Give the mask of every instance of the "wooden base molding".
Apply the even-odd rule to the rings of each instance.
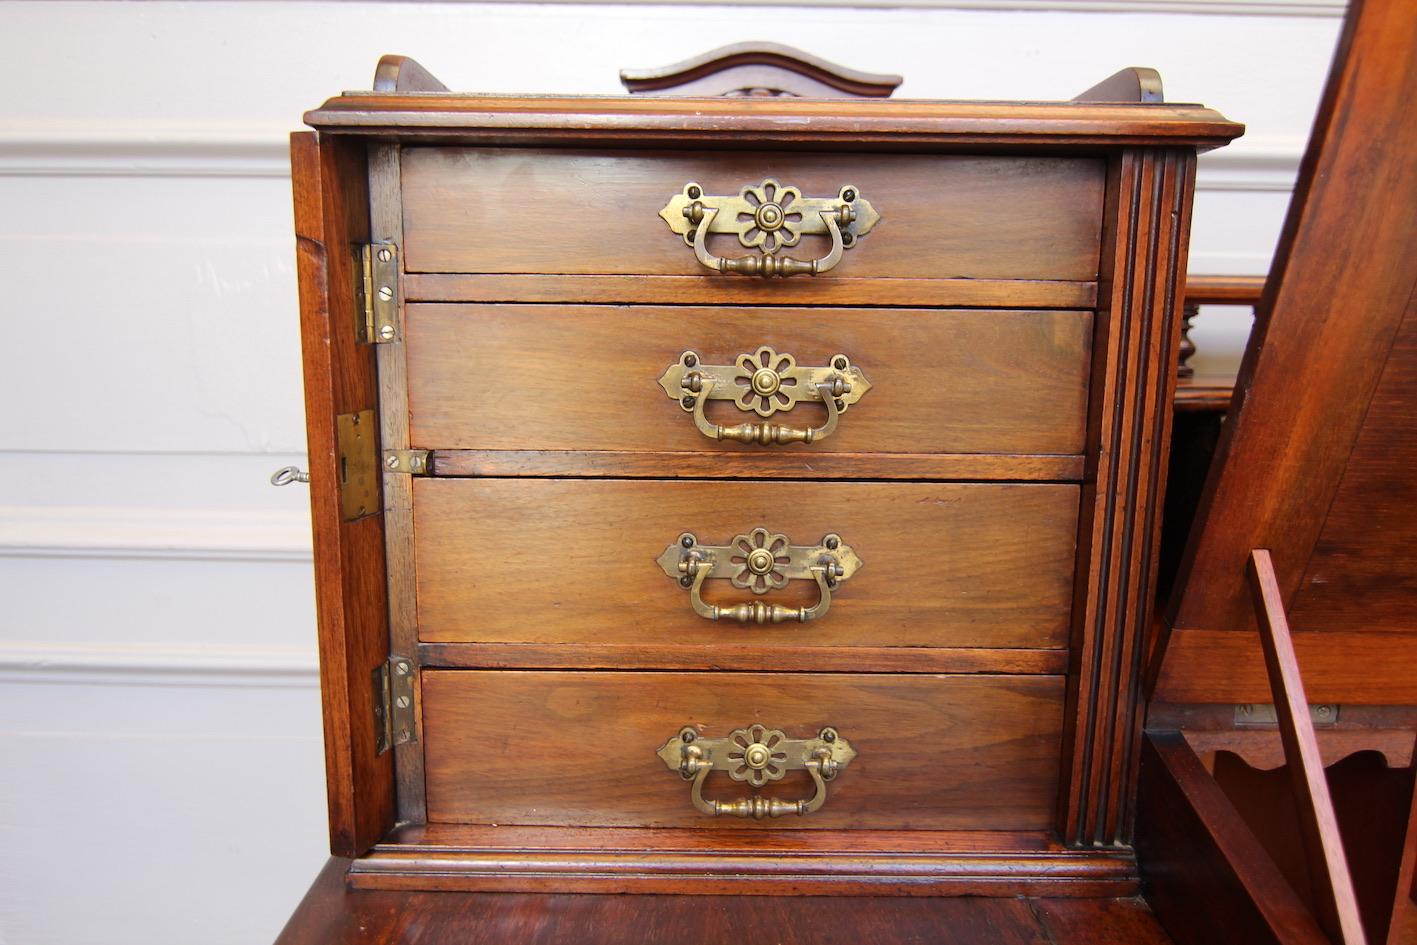
[[[768,835],[752,830],[690,829],[681,830],[469,827],[431,825],[405,829],[351,866],[347,884],[356,889],[634,893],[691,893],[715,895],[792,895],[805,894],[935,896],[939,895],[1087,897],[1133,896],[1138,891],[1136,863],[1130,851],[1069,850],[1041,834],[993,832],[864,831],[846,834],[805,831]]]

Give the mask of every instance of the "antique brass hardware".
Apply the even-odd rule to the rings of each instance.
[[[384,471],[389,472],[396,472],[414,475],[427,475],[430,471],[431,462],[429,450],[408,450],[385,450],[383,455],[384,461]]]
[[[692,610],[706,619],[762,624],[792,621],[805,622],[823,617],[830,609],[832,590],[849,578],[863,565],[859,556],[835,534],[828,534],[816,546],[793,546],[785,535],[760,527],[736,536],[725,546],[701,545],[693,533],[684,533],[656,559],[663,572],[689,590]],[[707,603],[702,597],[703,583],[710,578],[729,579],[734,586],[760,595],[785,586],[791,579],[810,579],[816,581],[820,597],[815,605],[792,608],[755,601],[726,606]]]
[[[699,431],[711,439],[766,444],[813,443],[835,432],[840,416],[872,387],[861,372],[843,353],[832,356],[825,367],[799,367],[792,354],[780,354],[772,347],[763,345],[751,354],[740,354],[732,365],[705,365],[697,352],[687,351],[663,373],[658,382],[667,395],[680,403],[682,409],[691,414]],[[827,420],[819,427],[794,428],[770,423],[744,423],[725,427],[707,419],[704,407],[709,400],[731,400],[741,409],[766,418],[806,401],[825,404]]]
[[[378,435],[375,411],[371,409],[337,416],[337,444],[339,468],[339,490],[343,520],[350,521],[381,511],[379,483],[377,441]]]
[[[398,247],[391,242],[360,246],[360,277],[355,281],[359,297],[356,322],[356,340],[361,343],[389,343],[398,339],[399,282]]]
[[[712,270],[767,277],[783,277],[800,274],[814,275],[831,270],[841,261],[844,251],[853,247],[878,223],[880,216],[854,185],[844,185],[835,198],[807,198],[797,188],[767,177],[761,184],[744,186],[738,196],[708,196],[700,184],[690,181],[659,213],[673,231],[681,235],[702,265]],[[779,249],[796,245],[804,234],[827,234],[833,243],[826,256],[811,261],[775,256]],[[734,234],[744,248],[759,250],[759,255],[728,258],[712,255],[707,246],[709,234]]]
[[[382,754],[391,747],[417,741],[414,702],[414,669],[412,661],[403,657],[391,657],[373,670],[371,680],[373,688],[373,708],[375,727],[376,754]]]
[[[760,819],[790,814],[805,815],[820,809],[826,801],[826,782],[834,779],[858,753],[832,727],[823,728],[815,738],[793,740],[780,731],[758,724],[735,730],[726,738],[703,738],[693,727],[685,727],[656,752],[670,770],[678,771],[685,780],[692,781],[691,799],[695,808],[705,814]],[[787,771],[806,770],[815,784],[815,794],[808,799],[789,801],[756,795],[734,801],[709,800],[703,797],[703,784],[712,770],[726,771],[730,778],[757,788],[781,779]]]

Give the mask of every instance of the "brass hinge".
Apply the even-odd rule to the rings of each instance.
[[[1236,704],[1234,711],[1233,722],[1236,727],[1272,727],[1278,724],[1277,712],[1273,704]],[[1341,705],[1331,704],[1311,704],[1308,711],[1314,727],[1332,726],[1338,722],[1341,711]]]
[[[360,246],[360,278],[356,280],[359,303],[356,315],[356,340],[361,343],[389,343],[398,340],[398,314],[400,305],[398,247],[392,243],[378,243]]]
[[[384,471],[389,472],[396,472],[422,476],[430,473],[430,450],[384,450]]]
[[[377,446],[378,436],[377,423],[374,410],[370,409],[355,413],[337,415],[337,445],[339,465],[339,486],[342,520],[351,521],[381,511]]]
[[[372,674],[374,723],[375,727],[376,753],[383,754],[392,746],[417,742],[415,721],[414,668],[411,659],[396,656],[377,667]]]

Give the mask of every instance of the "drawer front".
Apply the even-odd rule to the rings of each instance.
[[[761,451],[936,453],[1078,454],[1084,447],[1092,318],[1088,312],[812,309],[413,304],[408,309],[407,335],[412,443],[426,448],[488,450]],[[865,381],[828,436],[810,443],[744,443],[706,437],[682,402],[681,378],[659,383],[687,350],[697,354],[699,368],[718,367],[721,395],[704,401],[704,417],[711,424],[769,423],[796,428],[822,428],[828,415],[820,396],[788,396],[786,386],[770,401],[746,395],[756,367],[782,368],[788,355],[796,367],[826,370],[842,354]]]
[[[797,648],[817,646],[1064,647],[1069,619],[1079,487],[1061,484],[990,484],[489,479],[416,479],[413,503],[419,631],[423,642],[774,645]],[[835,532],[863,563],[832,595],[830,609],[821,619],[758,626],[703,619],[691,607],[691,592],[664,571],[658,561],[688,531],[702,544],[723,546],[761,526],[798,546],[813,546]],[[758,595],[715,576],[701,590],[706,602],[725,605],[756,601],[790,607],[811,606],[821,595],[814,579],[788,579],[784,587]]]
[[[424,671],[422,688],[428,810],[430,822],[597,826],[930,829],[1042,829],[1050,826],[1056,801],[1064,686],[1060,676],[929,676],[828,674]],[[691,803],[691,785],[655,753],[688,726],[705,739],[720,739],[759,723],[791,739],[812,739],[831,726],[856,754],[826,786],[825,802],[814,812],[758,821],[702,813]],[[781,778],[763,784],[760,795],[791,802],[815,796],[809,772],[784,768]],[[738,781],[716,766],[701,785],[705,800],[735,801],[753,794],[750,780]]]
[[[659,214],[691,181],[703,186],[706,196],[731,197],[770,178],[799,189],[804,199],[837,198],[845,185],[853,185],[881,218],[822,278],[882,277],[1096,281],[1098,272],[1104,169],[1102,161],[1088,158],[859,154],[640,152],[598,153],[542,150],[411,147],[402,151],[404,262],[409,272],[528,274],[689,275],[739,280],[743,277],[710,272]],[[824,257],[832,245],[826,235],[801,234],[798,243],[775,254],[804,260]],[[731,233],[708,236],[708,250],[723,257],[760,256]]]

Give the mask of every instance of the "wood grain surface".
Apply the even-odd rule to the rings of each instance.
[[[690,451],[812,454],[835,452],[1073,454],[1083,451],[1092,319],[1086,312],[900,310],[410,304],[407,331],[412,439],[416,446],[432,449]],[[778,446],[717,442],[698,432],[690,415],[658,385],[659,377],[689,349],[706,364],[731,365],[765,345],[792,356],[800,367],[827,366],[840,353],[860,369],[872,387],[843,413],[837,431],[818,443]],[[796,427],[820,426],[827,414],[820,403],[802,403],[769,417],[770,422]],[[727,425],[764,419],[730,401],[715,401],[705,408],[709,420]]]
[[[773,644],[800,650],[817,645],[996,647],[1063,647],[1066,641],[1079,489],[1072,485],[656,481],[511,479],[421,479],[415,482],[414,507],[420,634],[423,642],[638,643]],[[693,532],[702,544],[725,544],[759,526],[784,534],[795,544],[817,544],[827,533],[838,533],[865,564],[836,590],[829,613],[814,622],[747,627],[702,619],[691,611],[689,593],[660,569],[655,559],[684,532]],[[791,607],[813,602],[818,592],[813,581],[795,580],[761,598]],[[717,578],[706,583],[705,599],[722,604],[754,597]]]
[[[277,940],[275,945],[485,945],[624,945],[734,945],[754,941],[785,945],[843,945],[866,942],[899,945],[1166,945],[1169,941],[1143,902],[1133,899],[920,898],[815,896],[775,897],[747,895],[708,898],[691,895],[633,896],[415,892],[346,888],[347,860],[330,860]]]
[[[500,672],[425,670],[423,684],[429,818],[436,822],[613,826],[899,829],[1041,829],[1051,821],[1056,788],[1062,697],[1060,677],[812,674]],[[812,815],[756,822],[699,815],[690,802],[688,784],[654,753],[685,725],[715,738],[758,722],[799,738],[813,737],[825,726],[835,726],[859,755],[829,786],[827,804]],[[791,772],[761,792],[789,800],[812,795],[806,772]],[[748,794],[746,786],[715,772],[708,779],[705,796],[726,799]]]
[[[778,281],[712,273],[697,261],[691,248],[658,216],[661,209],[691,181],[700,184],[708,195],[736,196],[742,188],[771,178],[800,189],[807,198],[835,198],[844,185],[854,185],[882,218],[821,281],[860,277],[1096,280],[1102,206],[1103,162],[1085,158],[894,155],[825,155],[772,152],[584,152],[565,150],[406,147],[402,155],[406,268],[411,272],[700,275],[706,280],[755,282],[770,297]],[[826,236],[803,236],[799,244],[781,252],[799,260],[825,256],[831,244]],[[729,234],[709,238],[709,251],[726,257],[753,254]]]

